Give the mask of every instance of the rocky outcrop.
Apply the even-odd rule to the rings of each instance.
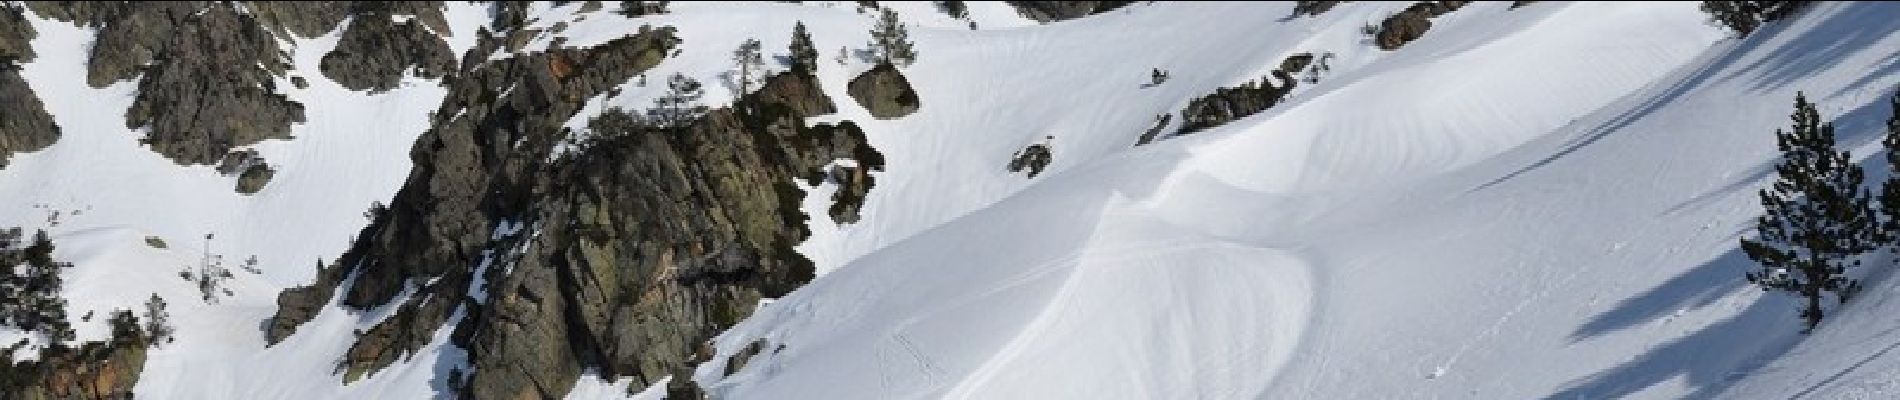
[[[847,87],[848,94],[867,110],[873,117],[881,119],[892,119],[906,116],[916,111],[920,106],[918,95],[912,88],[908,81],[895,67],[888,63],[881,63],[851,80]]]
[[[0,398],[26,400],[81,399],[131,399],[146,358],[147,346],[141,338],[118,338],[104,342],[90,342],[78,348],[57,347],[43,350],[36,360],[16,363],[11,361],[17,348],[0,350],[0,396]]]
[[[34,2],[27,6],[40,15],[98,29],[88,66],[88,83],[96,88],[126,79],[139,78],[139,91],[126,117],[128,128],[146,128],[147,135],[141,140],[155,151],[181,164],[209,164],[217,161],[230,149],[271,138],[289,138],[290,124],[304,120],[302,106],[275,92],[274,78],[282,76],[288,65],[287,55],[278,47],[278,41],[255,17],[239,11],[234,3],[188,2]]]
[[[214,6],[188,17],[173,31],[164,47],[165,56],[148,68],[139,84],[139,93],[127,115],[128,128],[149,128],[144,142],[160,153],[182,164],[207,164],[215,162],[231,149],[273,138],[288,139],[291,123],[304,121],[303,106],[275,92],[273,78],[282,75],[288,64],[287,56],[278,48],[275,38],[246,16],[227,6]]]
[[[1296,1],[1293,13],[1294,17],[1303,16],[1316,16],[1325,13],[1340,4],[1347,1]]]
[[[34,29],[26,19],[22,10],[11,5],[0,4],[0,65],[15,64],[31,61],[35,56],[30,41],[37,36]]]
[[[1315,56],[1310,53],[1298,53],[1283,59],[1280,66],[1267,77],[1245,83],[1237,87],[1217,89],[1214,93],[1192,100],[1182,111],[1182,126],[1177,134],[1187,134],[1216,126],[1263,111],[1279,103],[1298,83],[1295,75],[1315,66]]]
[[[816,79],[806,75],[780,74],[766,78],[757,93],[761,102],[782,104],[790,107],[792,112],[804,115],[824,115],[836,112],[836,107],[829,97],[824,95]]]
[[[276,171],[266,164],[261,162],[252,165],[243,170],[238,177],[236,191],[241,194],[254,194],[260,191],[269,181],[273,176]]]
[[[1133,1],[1008,1],[1007,3],[1016,9],[1019,14],[1027,18],[1044,23],[1078,18],[1112,10],[1134,3]]]
[[[467,63],[449,78],[449,93],[432,128],[419,137],[412,152],[415,169],[387,209],[372,210],[373,219],[346,254],[320,274],[313,286],[288,290],[279,297],[280,310],[267,325],[266,338],[274,343],[290,335],[333,297],[352,308],[397,307],[389,317],[361,334],[338,368],[346,381],[372,374],[427,344],[441,325],[455,323],[454,343],[468,350],[472,371],[457,390],[472,398],[554,398],[566,392],[582,369],[591,368],[605,377],[637,376],[644,383],[684,372],[703,341],[748,314],[761,297],[780,296],[811,278],[812,265],[791,248],[809,234],[799,208],[804,195],[793,179],[818,179],[833,159],[850,158],[881,168],[883,162],[854,124],[806,126],[804,119],[836,108],[811,76],[785,74],[771,78],[741,106],[714,110],[678,128],[648,127],[625,111],[612,110],[591,121],[585,144],[556,158],[551,152],[567,136],[562,127],[585,103],[655,65],[678,43],[670,29],[648,30],[589,49],[562,49],[483,63]],[[482,35],[474,54],[507,46],[507,35]]]
[[[275,172],[254,150],[239,150],[227,153],[219,163],[216,169],[219,173],[228,176],[237,175],[237,192],[241,194],[254,194],[263,188],[268,182]]]
[[[414,76],[425,78],[440,78],[455,68],[455,57],[439,34],[447,29],[445,21],[442,27],[425,26],[431,15],[436,21],[442,18],[438,2],[363,2],[357,5],[354,15],[336,48],[322,58],[318,69],[327,77],[352,90],[386,91],[395,88],[404,76],[412,71]],[[417,16],[403,22],[393,22],[396,15]],[[416,3],[438,3],[433,5]]]
[[[21,10],[0,4],[0,168],[4,168],[12,154],[40,150],[56,142],[60,134],[59,128],[38,97],[19,72],[19,63],[31,61],[35,55],[29,43],[35,36],[35,32],[25,19]]]
[[[1007,167],[1009,171],[1025,173],[1028,178],[1033,178],[1041,173],[1053,160],[1053,155],[1047,143],[1036,143],[1028,146],[1015,154]]]
[[[1156,116],[1154,124],[1140,135],[1135,145],[1140,146],[1149,144],[1160,138],[1160,135],[1165,132],[1171,121],[1173,114],[1160,114]]]
[[[352,8],[357,2],[349,1],[252,1],[245,3],[251,15],[273,32],[287,38],[293,35],[297,37],[310,38],[321,36],[330,32],[349,16]]]
[[[1377,32],[1374,36],[1374,41],[1382,50],[1396,50],[1405,44],[1422,37],[1431,26],[1430,19],[1456,10],[1471,2],[1467,1],[1429,1],[1416,3],[1404,10],[1382,21]]]

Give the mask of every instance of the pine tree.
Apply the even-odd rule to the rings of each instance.
[[[1746,274],[1747,280],[1768,290],[1791,291],[1807,300],[1800,314],[1808,326],[1803,332],[1811,332],[1824,317],[1820,299],[1827,293],[1832,292],[1843,303],[1858,289],[1858,282],[1845,276],[1847,268],[1859,265],[1856,256],[1876,248],[1875,218],[1870,194],[1863,186],[1863,174],[1849,152],[1837,151],[1832,123],[1822,123],[1814,105],[1798,94],[1791,131],[1776,130],[1777,146],[1783,156],[1775,167],[1778,179],[1758,194],[1766,213],[1756,223],[1757,238],[1741,240],[1741,246],[1748,257],[1761,264],[1758,270]]]
[[[967,6],[964,1],[934,1],[936,7],[950,17],[956,19],[964,19],[968,17],[968,11]]]
[[[747,39],[733,52],[733,59],[737,70],[735,98],[741,97],[746,94],[751,92],[752,85],[758,81],[758,75],[763,74],[763,59],[760,52],[762,43],[755,39]]]
[[[1887,153],[1886,157],[1890,170],[1890,175],[1883,185],[1878,200],[1884,218],[1878,233],[1882,236],[1881,240],[1900,252],[1900,231],[1900,88],[1897,88],[1890,101],[1892,108],[1890,118],[1887,122],[1887,131],[1882,143]]]
[[[163,299],[154,293],[145,304],[146,308],[143,331],[152,344],[167,343],[173,341],[174,328],[170,325],[169,314],[165,309],[166,305]]]
[[[121,309],[113,312],[108,321],[111,332],[111,338],[115,343],[131,345],[140,345],[154,343],[142,329],[140,320],[130,311]]]
[[[914,62],[916,55],[906,29],[895,11],[887,8],[883,10],[878,22],[872,29],[871,34],[873,41],[869,44],[879,60],[884,63],[903,66],[907,66]]]
[[[708,108],[698,102],[703,94],[702,86],[698,81],[675,72],[668,80],[668,91],[655,100],[655,108],[649,110],[649,120],[661,127],[672,128],[682,127],[701,117]]]
[[[807,75],[815,75],[819,55],[805,26],[802,21],[795,24],[789,49],[790,55],[790,70]]]

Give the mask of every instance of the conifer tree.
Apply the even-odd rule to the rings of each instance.
[[[1792,292],[1802,297],[1806,304],[1800,314],[1807,326],[1803,333],[1810,332],[1823,320],[1821,298],[1831,292],[1843,303],[1858,289],[1858,283],[1844,275],[1846,271],[1859,263],[1856,256],[1874,249],[1878,243],[1875,233],[1876,221],[1869,191],[1862,187],[1863,174],[1849,152],[1837,151],[1832,123],[1822,123],[1814,106],[1801,95],[1797,95],[1792,127],[1788,130],[1776,130],[1777,146],[1782,156],[1775,167],[1778,179],[1758,194],[1765,212],[1756,222],[1757,238],[1742,238],[1741,246],[1747,256],[1760,264],[1760,268],[1745,275],[1748,281],[1769,290]]]
[[[1878,200],[1883,217],[1879,233],[1882,241],[1896,251],[1900,251],[1900,229],[1900,88],[1896,88],[1896,92],[1892,96],[1890,102],[1892,109],[1887,125],[1887,131],[1882,143],[1885,150],[1890,173],[1889,177],[1883,184]]]
[[[763,74],[763,59],[761,55],[761,43],[755,39],[747,39],[734,51],[733,56],[737,75],[734,81],[736,88],[735,98],[741,97],[751,91],[753,85],[759,79],[758,75]]]
[[[661,127],[672,128],[682,127],[701,117],[708,108],[698,102],[703,94],[702,86],[698,81],[675,72],[668,80],[668,88],[667,92],[655,99],[655,108],[649,110],[649,120]]]
[[[146,308],[143,331],[145,337],[149,339],[151,344],[168,343],[172,341],[174,329],[170,324],[169,313],[165,310],[166,304],[162,298],[154,293],[145,304]]]
[[[881,16],[871,32],[872,40],[870,47],[880,61],[884,63],[902,66],[907,66],[914,62],[916,55],[906,29],[894,10],[886,8],[882,10]]]
[[[818,58],[818,53],[805,26],[802,21],[795,24],[789,49],[790,55],[790,70],[807,75],[815,75]]]

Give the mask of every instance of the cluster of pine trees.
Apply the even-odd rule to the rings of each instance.
[[[55,261],[52,256],[53,245],[44,231],[37,231],[28,242],[21,242],[22,231],[18,227],[0,231],[0,325],[30,332],[41,332],[56,342],[72,339],[74,334],[66,315],[66,302],[60,295],[63,285],[60,273],[71,264]]]
[[[1700,9],[1711,16],[1712,20],[1719,23],[1743,36],[1750,34],[1765,23],[1782,19],[1792,15],[1814,2],[1810,1],[1705,1],[1701,3]]]
[[[1741,239],[1741,247],[1748,257],[1760,264],[1759,268],[1746,274],[1746,280],[1767,290],[1785,291],[1801,296],[1806,302],[1800,313],[1807,327],[1803,333],[1812,331],[1823,319],[1822,297],[1831,293],[1842,304],[1860,290],[1860,283],[1847,275],[1848,270],[1860,266],[1862,255],[1882,248],[1900,249],[1900,92],[1891,99],[1896,110],[1888,122],[1884,142],[1889,168],[1894,172],[1876,194],[1864,185],[1865,174],[1848,151],[1839,150],[1832,122],[1823,122],[1814,105],[1798,93],[1790,129],[1776,131],[1777,147],[1781,155],[1775,166],[1777,178],[1758,194],[1765,213],[1756,220],[1756,237]]]

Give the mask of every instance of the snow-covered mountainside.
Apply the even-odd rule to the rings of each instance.
[[[1740,34],[1690,2],[584,2],[0,2],[0,226],[46,231],[59,261],[71,338],[17,327],[0,307],[0,398],[313,399],[1302,398],[1900,398],[1900,285],[1884,252],[1850,272],[1865,288],[1805,335],[1796,297],[1753,287],[1743,274],[1760,268],[1739,246],[1764,211],[1756,193],[1776,177],[1777,141],[1799,92],[1814,103],[1875,184],[1888,177],[1883,143],[1900,79],[1900,3],[1819,2]],[[151,298],[163,299],[172,339],[113,329],[115,309],[152,321]],[[906,31],[914,61],[887,64],[873,34],[887,13]],[[758,40],[757,68],[734,65],[747,40]],[[688,79],[700,84],[698,98],[679,95]]]

